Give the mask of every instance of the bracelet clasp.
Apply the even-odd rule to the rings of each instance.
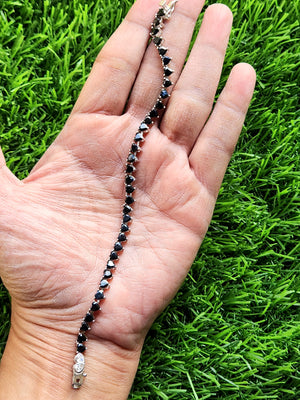
[[[74,358],[73,373],[72,382],[72,386],[74,389],[78,389],[82,386],[84,379],[87,375],[88,374],[84,373],[85,361],[84,357],[82,353],[77,353]]]

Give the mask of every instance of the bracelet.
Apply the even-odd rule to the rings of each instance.
[[[178,0],[174,0],[167,4],[166,0],[162,1],[151,25],[150,37],[156,47],[161,58],[163,70],[163,81],[160,93],[156,100],[154,107],[147,113],[140,125],[132,143],[126,163],[125,172],[125,203],[123,207],[122,222],[118,236],[108,260],[99,285],[99,289],[96,293],[90,308],[83,319],[77,338],[76,345],[76,349],[77,353],[74,358],[72,385],[73,389],[78,389],[82,386],[84,378],[87,374],[84,372],[85,364],[85,359],[83,354],[86,349],[85,343],[87,340],[86,332],[90,329],[90,325],[95,319],[96,313],[101,310],[100,303],[105,297],[104,292],[110,286],[109,281],[114,276],[112,274],[116,267],[115,263],[119,258],[119,253],[123,248],[124,244],[127,240],[126,234],[130,229],[128,226],[132,219],[130,214],[133,210],[132,206],[134,202],[133,192],[137,189],[133,185],[135,178],[132,174],[135,172],[136,168],[134,164],[138,161],[137,153],[141,151],[140,145],[145,139],[144,137],[149,131],[154,122],[154,118],[159,118],[160,113],[165,107],[164,102],[170,95],[166,89],[172,85],[172,83],[169,77],[174,71],[168,67],[171,60],[166,54],[168,49],[162,46],[163,39],[162,34],[163,25],[165,20],[169,19],[173,11]]]

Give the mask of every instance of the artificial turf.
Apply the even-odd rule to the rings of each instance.
[[[241,61],[251,62],[257,72],[256,91],[238,145],[225,177],[210,228],[187,279],[174,300],[154,324],[146,340],[138,372],[129,398],[133,400],[144,399],[248,399],[300,399],[300,322],[299,191],[299,111],[297,104],[299,77],[299,19],[300,1],[274,0],[224,0],[234,13],[234,25],[225,62],[221,88],[234,64]],[[9,167],[20,178],[24,178],[60,131],[87,76],[97,53],[121,21],[132,3],[131,0],[52,1],[48,0],[2,0],[0,14],[0,141]],[[9,296],[1,285],[0,347],[3,351],[9,327]]]

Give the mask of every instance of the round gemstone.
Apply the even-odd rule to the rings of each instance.
[[[106,265],[108,269],[112,269],[115,268],[115,265],[113,261],[111,260],[110,259],[107,263],[107,265]]]
[[[74,362],[77,364],[83,364],[84,367],[85,361],[84,355],[79,353],[80,354],[76,354],[74,358]]]
[[[95,295],[95,299],[97,300],[101,300],[105,298],[104,294],[102,290],[98,290]]]
[[[133,203],[134,203],[134,198],[131,196],[126,196],[125,201],[125,203],[129,205]]]
[[[110,254],[110,260],[117,260],[119,258],[117,252],[116,251],[112,251]]]
[[[100,283],[100,287],[103,289],[105,289],[109,287],[109,284],[107,280],[103,279],[102,279]]]
[[[126,213],[123,217],[123,222],[126,223],[130,221],[131,221],[132,218],[128,215]]]
[[[114,250],[117,251],[121,251],[123,248],[122,244],[120,242],[116,242],[114,246]]]
[[[118,236],[118,241],[123,242],[121,241],[126,241],[127,239],[126,235],[124,233],[120,233]]]
[[[125,183],[129,185],[135,181],[135,178],[131,175],[127,175],[125,178]]]
[[[125,232],[129,231],[129,228],[127,224],[122,223],[121,226],[121,232]]]
[[[84,363],[76,363],[73,367],[75,371],[75,372],[80,373],[83,371],[84,367]],[[83,353],[79,353],[77,354],[81,354]]]
[[[83,333],[79,333],[77,338],[77,342],[80,343],[84,342],[88,339],[86,337]]]
[[[88,330],[89,328],[89,326],[87,322],[83,322],[81,326],[80,331],[83,331],[84,332]]]
[[[81,344],[83,343],[78,343],[77,346],[77,350],[79,353],[83,353],[86,349],[85,345]]]
[[[92,313],[88,312],[85,317],[84,320],[86,322],[93,322],[94,318]]]
[[[114,276],[112,276],[112,272],[108,269],[105,269],[107,270],[104,270],[103,277],[106,279],[110,279]]]

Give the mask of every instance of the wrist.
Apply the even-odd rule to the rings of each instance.
[[[51,400],[62,399],[74,399],[98,398],[101,393],[101,400],[118,400],[127,399],[138,365],[142,344],[133,350],[124,349],[108,340],[100,340],[91,336],[87,344],[86,367],[87,376],[82,387],[78,390],[72,389],[72,369],[74,357],[74,335],[47,328],[34,326],[31,330],[31,335],[27,335],[28,330],[12,317],[12,327],[0,367],[0,400],[13,400],[21,398],[25,400],[34,398]]]

